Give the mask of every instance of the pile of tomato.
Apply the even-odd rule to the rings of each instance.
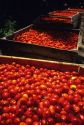
[[[63,49],[68,50],[73,49],[77,47],[78,37],[78,33],[71,31],[45,31],[45,32],[43,31],[31,28],[32,29],[30,29],[27,31],[19,34],[15,37],[13,39],[14,41],[23,42],[21,43],[25,42],[24,43],[36,44],[41,46],[45,46],[55,48]]]
[[[53,69],[41,68],[43,67],[38,68],[34,66],[18,64],[14,62],[10,64],[0,64],[0,125],[84,125],[84,74],[82,75],[81,76],[78,72],[72,71],[74,72],[66,71],[64,72]]]

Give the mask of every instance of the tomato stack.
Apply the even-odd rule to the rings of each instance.
[[[61,124],[68,125],[83,125],[84,123],[84,74],[81,75],[81,74],[76,71],[69,71],[68,69],[64,71],[54,69],[44,68],[41,65],[38,69],[36,66],[27,64],[23,65],[19,63],[11,62],[13,63],[1,63],[0,66],[0,125],[63,125]]]
[[[22,33],[15,37],[14,36],[14,41],[18,41],[23,43],[27,43],[34,44],[47,47],[56,48],[67,50],[74,49],[77,47],[78,37],[78,33],[73,31],[69,31],[68,34],[66,30],[64,31],[54,30],[56,31],[43,31],[36,29],[32,29],[34,28],[30,29],[27,31]]]

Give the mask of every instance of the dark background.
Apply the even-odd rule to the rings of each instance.
[[[0,0],[0,24],[2,25],[6,19],[10,18],[16,21],[17,25],[21,27],[23,27],[32,23],[33,21],[34,20],[39,16],[48,12],[51,11],[58,9],[65,9],[70,7],[74,7],[75,8],[80,7],[78,8],[84,7],[84,0]]]

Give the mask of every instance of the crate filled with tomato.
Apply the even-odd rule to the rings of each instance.
[[[71,18],[76,15],[77,15],[78,11],[72,11],[64,10],[60,10],[58,11],[54,11],[49,13],[50,16],[61,16],[62,17],[63,16],[67,18]]]
[[[62,23],[63,25],[63,23],[67,24],[71,24],[70,20],[68,18],[67,20],[64,18],[54,17],[50,17],[44,16],[46,17],[42,17],[41,20],[42,21],[48,22],[49,23],[50,22],[55,23],[59,24],[57,23]]]
[[[51,47],[49,48],[53,48],[57,49],[55,48],[67,50],[76,49],[78,40],[78,31],[70,30],[69,31],[65,30],[60,30],[62,31],[58,30],[51,30],[53,31],[49,30],[51,31],[47,30],[43,31],[43,30],[35,28],[30,28],[30,29],[24,32],[20,33],[19,34],[14,36],[13,39],[14,41],[24,43],[35,44],[40,46]]]
[[[73,24],[72,22],[68,17],[67,19],[63,17],[58,17],[46,15],[43,15],[39,17],[34,21],[35,26],[36,25],[42,27],[46,27],[46,26],[50,28],[58,28],[62,29],[65,28],[63,29],[67,28],[65,29],[70,28],[78,28],[75,24],[77,23]]]
[[[27,59],[11,57],[0,57],[0,125],[63,125],[61,124],[68,125],[83,125],[84,123],[84,90],[84,68],[80,67],[79,65],[75,65],[71,64],[48,61],[39,60],[31,59]]]
[[[70,8],[67,10],[71,12],[84,13],[84,9],[82,8]]]
[[[77,50],[77,46],[78,38],[79,31],[77,30],[56,30],[58,29],[50,30],[45,28],[45,29],[40,28],[40,29],[36,26],[35,25],[31,25],[14,33],[13,35],[6,37],[6,39],[1,39],[1,41],[0,42],[3,49],[6,47],[6,49],[11,49],[11,54],[13,50],[14,51],[18,52],[17,54],[21,52],[30,53],[33,55],[34,54],[41,56],[46,57],[52,58],[64,61],[73,61],[76,55],[76,52],[73,52]]]

